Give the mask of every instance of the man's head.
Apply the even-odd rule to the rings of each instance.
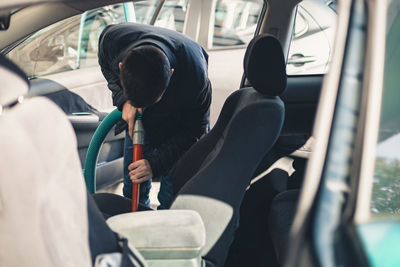
[[[146,45],[135,48],[128,52],[128,53],[119,65],[120,69],[120,78],[126,100],[131,101],[132,105],[136,107],[146,107],[158,102],[161,98],[165,90],[168,86],[173,70],[170,65],[169,61],[165,54],[158,48],[150,45]]]

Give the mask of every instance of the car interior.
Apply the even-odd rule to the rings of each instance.
[[[298,1],[266,0],[253,38],[248,45],[243,60],[244,72],[239,90],[232,88],[233,93],[226,99],[216,122],[209,133],[191,148],[178,162],[174,180],[174,191],[177,197],[169,211],[148,211],[118,215],[108,219],[106,225],[85,187],[82,169],[92,134],[108,113],[98,111],[82,97],[66,88],[60,80],[38,78],[29,80],[19,68],[2,55],[0,62],[0,77],[4,82],[0,92],[0,116],[1,132],[1,147],[8,153],[2,154],[1,169],[0,209],[5,219],[0,221],[2,239],[14,249],[0,247],[0,258],[7,260],[5,266],[10,266],[19,258],[21,266],[94,266],[97,255],[103,250],[90,244],[124,242],[125,251],[130,250],[125,266],[281,266],[284,262],[290,228],[292,223],[307,161],[312,151],[312,130],[324,74],[287,76],[285,71]],[[121,2],[117,0],[85,1],[41,1],[37,3],[21,0],[0,4],[0,10],[5,10],[0,38],[0,51],[8,50],[37,31],[57,21],[100,7]],[[115,136],[112,129],[106,137],[98,158],[96,185],[101,188],[121,177],[123,133]],[[94,78],[83,69],[80,77],[89,81]],[[61,110],[56,106],[68,106],[70,110]],[[112,236],[110,228],[121,237]],[[68,105],[59,104],[70,100]]]

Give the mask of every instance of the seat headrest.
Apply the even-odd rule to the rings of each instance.
[[[285,59],[280,42],[273,35],[258,35],[249,44],[244,57],[244,70],[247,78],[251,84],[259,93],[270,96],[276,96],[281,94],[285,89],[287,80]]]
[[[0,91],[0,105],[6,105],[11,103],[17,100],[19,96],[24,95],[28,92],[29,86],[29,82],[24,72],[16,65],[8,59],[2,55],[0,55],[0,84],[1,82]]]

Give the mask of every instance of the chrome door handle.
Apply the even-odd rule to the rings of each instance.
[[[289,64],[297,66],[302,66],[307,63],[314,62],[317,60],[316,57],[312,56],[305,56],[302,54],[293,54],[289,60],[288,60],[287,64]]]

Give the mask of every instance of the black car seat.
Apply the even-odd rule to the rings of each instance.
[[[295,171],[288,179],[288,190],[282,192],[275,196],[272,202],[268,218],[268,229],[272,242],[274,250],[278,263],[283,264],[286,257],[287,250],[289,246],[289,235],[294,219],[296,212],[299,199],[300,189],[304,178],[305,168],[308,159],[296,158],[293,163]]]
[[[271,205],[268,228],[270,233],[277,260],[281,265],[284,262],[289,243],[289,233],[293,223],[297,207],[300,191],[299,189],[293,189],[283,192],[282,192],[275,197]]]
[[[55,266],[94,266],[95,257],[101,254],[121,252],[122,257],[120,266],[146,266],[140,255],[133,254],[134,248],[129,248],[126,241],[120,238],[108,228],[103,217],[88,194],[85,185],[77,149],[76,137],[71,125],[63,112],[53,103],[42,96],[23,100],[22,96],[28,92],[29,83],[24,73],[15,65],[0,54],[0,78],[2,82],[0,89],[0,230],[0,266],[36,266],[40,267]]]
[[[284,104],[278,96],[286,89],[286,67],[283,52],[279,41],[271,35],[262,35],[254,38],[250,43],[245,54],[244,69],[246,76],[253,87],[243,88],[233,93],[226,101],[217,122],[211,131],[188,151],[177,164],[174,175],[174,191],[178,194],[170,209],[191,209],[197,211],[201,216],[204,222],[206,230],[206,245],[202,252],[203,257],[206,261],[208,266],[223,266],[229,247],[232,242],[239,218],[239,209],[246,189],[259,163],[270,150],[275,143],[280,134],[284,120]]]

